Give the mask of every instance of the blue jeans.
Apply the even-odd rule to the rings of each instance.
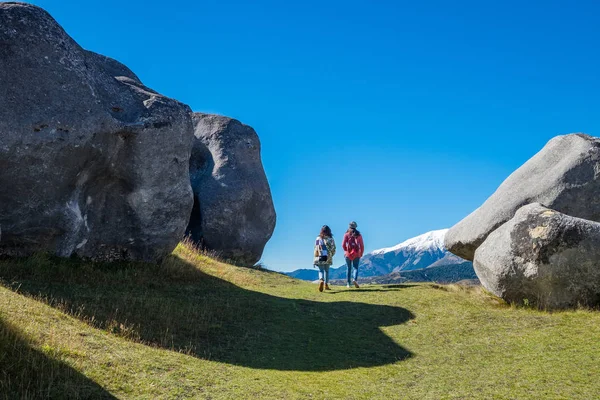
[[[352,260],[346,257],[345,259],[347,264],[347,280],[349,284],[353,281],[357,281],[358,277],[358,268],[360,260],[360,258],[355,258],[357,259]]]
[[[319,279],[324,281],[327,285],[328,284],[329,278],[329,270],[330,266],[328,265],[320,265],[316,266],[319,268]]]

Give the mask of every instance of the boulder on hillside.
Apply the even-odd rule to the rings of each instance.
[[[554,138],[538,153],[508,177],[484,204],[450,229],[445,239],[446,248],[462,258],[473,260],[475,251],[491,232],[514,216],[516,210],[527,204],[538,202],[558,211],[577,217],[596,221],[600,221],[600,139],[582,134],[569,134]]]
[[[483,286],[493,293],[509,302],[521,304],[525,302],[542,308],[553,309],[582,305],[593,306],[600,304],[600,223],[573,217],[547,208],[536,202],[518,210],[513,218],[491,233],[475,253],[474,268]]]
[[[84,50],[42,8],[22,3],[0,3],[0,154],[0,255],[25,256],[42,250],[66,257],[73,255],[102,260],[120,259],[154,261],[171,252],[185,232],[193,201],[188,172],[193,133],[189,107],[146,88],[129,69],[115,60]]]
[[[243,265],[253,265],[260,260],[265,245],[272,235],[276,221],[276,216],[269,185],[262,165],[259,139],[254,129],[228,117],[194,112],[193,119],[195,137],[190,164],[190,175],[194,196],[194,206],[188,228],[189,237],[204,248],[215,251],[222,257]]]

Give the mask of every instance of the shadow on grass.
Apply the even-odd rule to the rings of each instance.
[[[135,263],[100,265],[76,261],[54,259],[18,262],[0,261],[0,277],[6,285],[23,294],[37,298],[94,326],[136,341],[186,353],[197,357],[251,368],[308,371],[324,371],[384,365],[408,358],[412,354],[383,333],[379,327],[401,324],[415,317],[405,308],[350,302],[322,302],[278,297],[245,289],[205,273],[175,256],[170,256],[161,266]]]
[[[117,399],[97,384],[63,362],[54,359],[49,355],[31,347],[23,336],[17,329],[6,322],[0,316],[0,399]]]

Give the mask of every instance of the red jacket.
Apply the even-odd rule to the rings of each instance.
[[[351,234],[347,233],[344,236],[342,246],[345,253],[345,257],[346,257],[352,260],[362,257],[364,252],[364,244],[363,239],[361,234],[356,237],[356,241],[359,247],[358,250],[358,254],[349,255],[348,243],[350,235]]]

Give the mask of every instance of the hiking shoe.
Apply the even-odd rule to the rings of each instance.
[[[331,290],[331,289],[328,284],[325,284],[325,290]]]
[[[346,287],[348,288],[352,288],[351,287],[350,283],[347,283]]]
[[[359,288],[359,286],[357,282],[358,281],[353,281],[354,286],[357,288]]]
[[[319,292],[323,292],[324,286],[324,282],[322,279],[319,283],[319,287],[318,288]]]

